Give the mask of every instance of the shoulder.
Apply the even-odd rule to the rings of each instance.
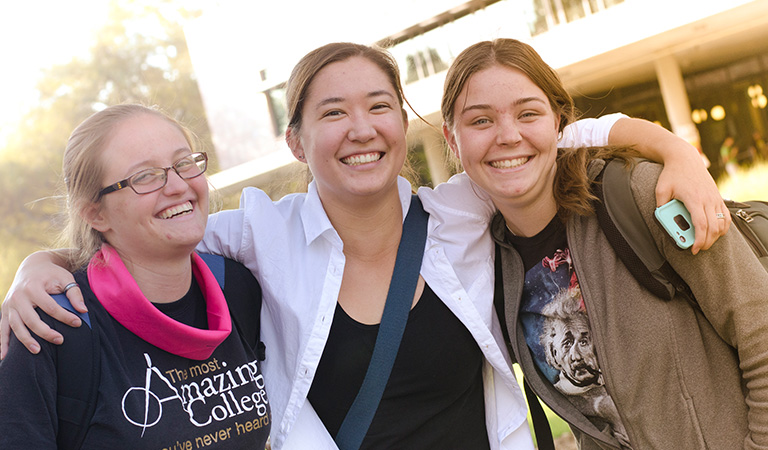
[[[261,304],[262,292],[260,284],[251,271],[244,265],[232,259],[225,258],[225,279],[223,291],[228,299],[234,296],[246,296],[250,302]]]
[[[652,211],[655,207],[655,188],[660,174],[663,168],[663,165],[644,159],[637,159],[632,166],[626,169],[626,173],[629,178],[631,190],[636,202],[642,211],[646,211],[650,207]],[[598,159],[590,162],[588,171],[590,179],[595,179],[604,168],[606,164],[605,160]],[[603,181],[605,184],[605,177]]]
[[[648,216],[652,216],[656,206],[656,200],[655,189],[662,170],[663,166],[654,162],[646,160],[639,160],[632,171],[631,178],[631,187],[637,203],[644,215]]]
[[[459,217],[487,222],[491,216],[496,211],[489,196],[469,179],[466,173],[463,172],[452,177],[446,182],[440,184],[433,189],[422,187],[418,189],[418,195],[423,204],[426,211],[438,218]]]
[[[250,270],[246,266],[239,262],[225,257],[225,270],[226,282],[225,286],[231,281],[236,284],[241,285],[253,285],[258,286],[259,283]]]

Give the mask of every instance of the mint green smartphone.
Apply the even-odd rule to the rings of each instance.
[[[691,247],[695,239],[695,231],[691,219],[690,214],[682,202],[675,199],[655,209],[655,215],[657,219],[670,236],[674,239],[678,247],[685,249]]]

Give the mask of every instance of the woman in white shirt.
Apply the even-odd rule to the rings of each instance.
[[[337,448],[332,438],[359,387],[370,356],[383,309],[412,192],[411,184],[399,175],[406,158],[407,120],[397,64],[387,52],[359,44],[339,43],[324,46],[306,55],[295,68],[287,85],[289,125],[285,138],[298,161],[306,162],[314,177],[306,194],[292,194],[274,203],[260,189],[244,189],[240,209],[211,215],[201,250],[219,253],[243,262],[256,275],[263,288],[262,338],[268,349],[264,365],[273,415],[272,448]],[[436,240],[451,224],[431,219],[418,286],[389,382],[362,448],[533,448],[526,420],[526,405],[511,370],[490,296],[478,296],[492,281],[492,272],[462,285],[461,272],[449,263],[448,255],[454,248]],[[13,313],[3,310],[3,327],[7,331],[9,315],[22,343],[34,341],[20,324],[20,316],[43,338],[53,338],[56,334],[34,324],[29,304],[38,304],[53,315],[58,313],[44,300],[21,300],[43,290],[42,279],[52,286],[69,282],[64,274],[45,272],[33,263],[51,255],[33,256],[20,270],[12,303]],[[581,145],[625,144],[628,137],[656,135],[663,140],[670,134],[653,124],[611,115],[604,119],[582,122],[571,135]],[[692,148],[678,153],[680,141],[677,148],[664,149],[674,188],[687,189],[688,203],[704,210],[720,199],[704,168],[691,174],[689,161],[699,157]],[[706,248],[719,234],[713,229],[696,242]],[[643,145],[638,149],[653,158],[661,155]]]

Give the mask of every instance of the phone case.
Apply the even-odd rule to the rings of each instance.
[[[683,203],[675,199],[655,209],[655,216],[667,232],[675,241],[680,248],[686,249],[692,246],[695,239],[695,232],[690,215]]]

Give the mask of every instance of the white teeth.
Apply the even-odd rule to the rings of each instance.
[[[163,211],[157,216],[162,219],[166,219],[170,218],[187,213],[191,213],[193,209],[191,202],[187,201],[187,202],[181,205],[174,206]]]
[[[378,161],[381,157],[381,152],[374,152],[361,155],[356,155],[341,159],[341,162],[348,165],[358,165]]]
[[[490,163],[491,166],[498,169],[505,169],[517,167],[522,165],[528,161],[528,157],[524,157],[520,158],[512,159],[510,160],[494,161]]]

